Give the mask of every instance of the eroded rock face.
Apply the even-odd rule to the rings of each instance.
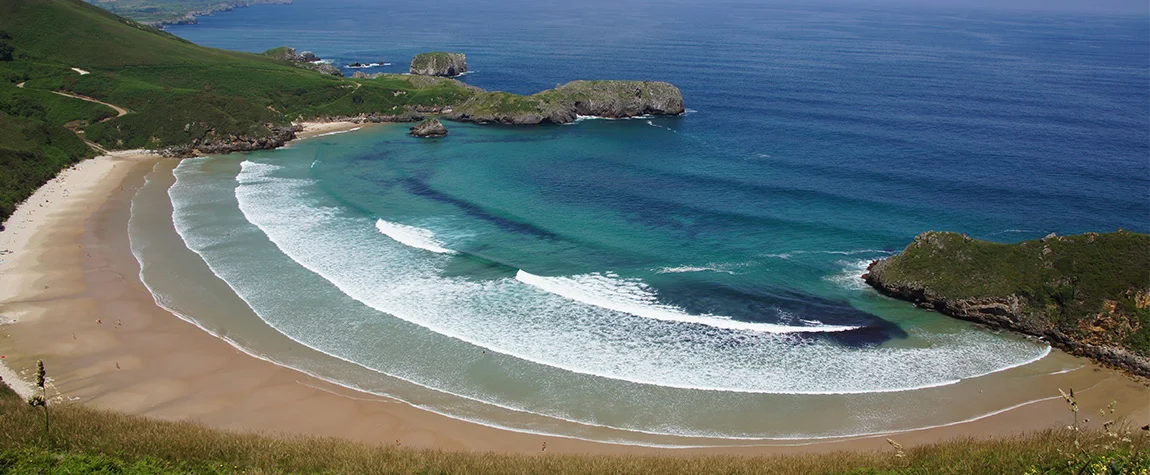
[[[410,74],[429,76],[433,76],[452,77],[462,75],[468,71],[465,54],[459,53],[436,52],[418,54],[412,59],[409,70]]]
[[[374,79],[385,76],[385,73],[376,73],[368,74],[361,71],[355,71],[350,78],[355,79]]]
[[[320,58],[310,51],[306,51],[297,54],[296,48],[282,47],[267,51],[261,54],[283,61],[288,61],[297,67],[315,70],[322,73],[340,77],[344,76],[338,67],[322,62]]]
[[[425,120],[410,128],[409,135],[416,137],[425,138],[443,137],[449,133],[447,129],[437,118],[431,118]]]
[[[308,68],[323,73],[339,77],[343,77],[342,71],[337,67],[330,64],[318,62],[304,62],[303,65]]]
[[[552,90],[573,103],[576,115],[616,118],[634,117],[644,115],[681,115],[685,110],[682,94],[678,88],[666,82],[628,81],[574,81]]]
[[[267,125],[269,134],[261,136],[242,136],[210,137],[196,138],[192,143],[168,148],[161,151],[161,156],[183,158],[203,155],[214,155],[238,152],[272,149],[281,147],[289,141],[295,138],[299,128],[294,126]]]

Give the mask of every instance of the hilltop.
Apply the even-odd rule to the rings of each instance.
[[[1150,235],[1124,231],[1066,236],[1052,236],[1011,245],[977,240],[960,234],[931,231],[920,235],[898,255],[872,263],[863,279],[881,292],[962,319],[1044,338],[1052,344],[1071,353],[1083,356],[1145,376],[1150,376]]]

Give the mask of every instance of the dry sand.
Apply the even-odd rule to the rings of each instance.
[[[303,127],[303,130],[297,133],[297,139],[304,139],[321,136],[353,131],[368,126],[376,124],[364,124],[347,121],[336,121],[334,122],[298,122],[294,124]]]
[[[385,398],[355,392],[248,355],[158,307],[138,277],[140,268],[130,252],[127,229],[131,198],[160,158],[148,154],[124,152],[83,162],[46,185],[17,210],[0,236],[0,249],[14,252],[0,256],[0,317],[7,323],[0,327],[0,355],[19,374],[28,375],[38,358],[44,360],[52,382],[50,392],[54,402],[77,403],[168,420],[195,420],[219,428],[343,437],[385,444],[463,450],[538,453],[546,441],[548,452],[693,454],[698,453],[764,454],[768,453],[823,452],[848,449],[889,450],[884,436],[832,441],[790,441],[776,445],[672,450],[589,442],[501,430],[445,417]],[[1070,420],[1064,404],[1054,398],[967,423],[888,436],[908,446],[961,436],[994,437],[1060,425]],[[1079,392],[1081,407],[1098,408],[1118,399],[1121,412],[1139,425],[1150,422],[1150,391],[1143,383],[1085,362],[1085,372],[1107,372],[1093,388]],[[337,123],[309,127],[310,136],[353,129],[359,124]],[[26,385],[15,384],[20,392],[31,389]],[[10,383],[14,373],[0,373]]]

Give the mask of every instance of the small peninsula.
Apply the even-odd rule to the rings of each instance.
[[[682,93],[677,87],[665,82],[604,80],[600,81],[575,81],[529,96],[522,96],[499,92],[479,94],[445,115],[451,120],[519,125],[547,123],[564,124],[573,122],[580,116],[590,116],[608,118],[627,118],[648,115],[679,115],[685,111]]]
[[[898,255],[873,262],[862,278],[879,292],[957,318],[1038,337],[1065,351],[1150,378],[1150,235],[1121,231],[1110,233],[1091,233],[1069,236],[1050,235],[1042,239],[1013,244],[1003,244],[976,240],[962,234],[930,231],[920,235]]]

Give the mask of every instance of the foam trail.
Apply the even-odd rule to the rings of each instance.
[[[869,266],[872,260],[868,259],[854,261],[840,261],[840,264],[844,266],[843,270],[838,274],[832,276],[828,276],[827,280],[831,281],[847,289],[857,291],[867,290],[869,287],[861,276],[866,273]]]
[[[686,266],[666,267],[659,268],[656,272],[660,274],[679,273],[704,272],[709,272],[724,273],[732,275],[736,275],[735,272],[717,267],[709,266],[694,266],[684,265]]]
[[[425,229],[386,221],[380,218],[376,223],[376,228],[382,233],[392,239],[407,246],[421,249],[440,254],[457,254],[452,250],[444,248],[443,243],[435,239],[433,232]]]
[[[740,321],[724,316],[690,314],[677,307],[661,304],[647,285],[635,279],[621,279],[615,274],[589,274],[570,277],[541,277],[519,269],[516,280],[548,292],[589,305],[656,320],[700,324],[724,329],[756,331],[770,333],[824,332],[846,331],[861,328],[856,326],[823,325],[813,326],[794,326]]]

